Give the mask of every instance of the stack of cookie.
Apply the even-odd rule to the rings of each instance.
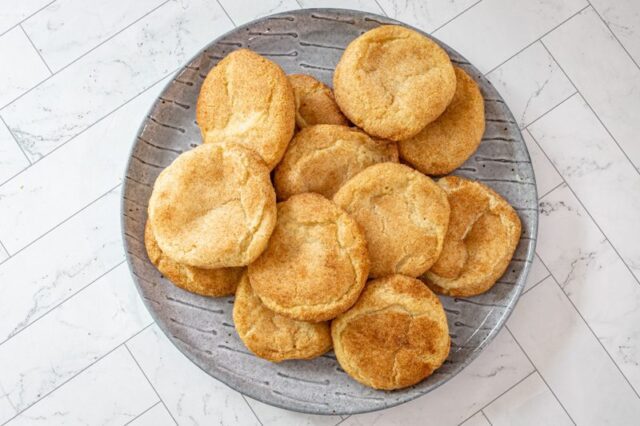
[[[454,67],[444,50],[426,36],[400,26],[381,26],[356,38],[346,49],[334,73],[334,91],[307,74],[286,76],[278,65],[244,48],[229,54],[208,73],[198,99],[196,117],[205,143],[181,155],[158,176],[149,203],[145,240],[150,261],[177,286],[200,295],[216,297],[235,294],[233,315],[236,329],[244,344],[258,356],[275,362],[316,357],[333,348],[342,369],[361,383],[379,389],[396,389],[412,385],[429,376],[447,358],[450,345],[446,315],[436,293],[455,296],[473,296],[488,290],[504,272],[516,248],[522,228],[516,212],[503,198],[483,184],[454,176],[431,179],[454,171],[477,149],[484,131],[483,98],[474,80],[461,69]]]

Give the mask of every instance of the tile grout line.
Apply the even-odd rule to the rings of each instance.
[[[473,8],[477,5],[482,2],[482,0],[478,0],[457,14],[434,29],[428,32],[428,33],[433,35],[434,33],[442,28],[451,22],[467,12]]]
[[[22,25],[23,24],[18,24],[23,33],[42,61],[43,63],[50,73],[50,77],[54,75],[54,73],[48,64],[45,60],[40,51],[35,45],[31,39]]]
[[[159,400],[153,404],[149,407],[137,415],[126,423],[123,425],[125,426],[129,425],[149,411],[155,407],[162,403],[162,402],[163,401]]]
[[[176,425],[178,425],[178,423],[171,412],[168,408],[160,395],[156,389],[153,385],[145,372],[142,368],[137,360],[126,343],[129,341],[125,341],[122,345],[126,350],[129,354],[134,362],[149,384],[158,398],[160,403],[162,404],[172,418]]]
[[[115,186],[110,189],[106,192],[101,195],[60,222],[21,248],[10,256],[13,257],[32,245],[36,242],[52,232],[54,230],[74,217],[103,198],[111,193],[115,190],[122,185],[122,181]],[[1,265],[8,260],[8,259],[0,263]]]
[[[59,302],[46,312],[44,313],[33,321],[14,333],[10,334],[6,339],[0,342],[0,346],[8,342],[35,324],[42,319],[46,317],[72,298],[86,290],[99,280],[126,262],[126,260],[122,260],[104,272],[79,289],[75,292]]]
[[[622,262],[625,266],[638,285],[640,285],[640,280],[636,276],[625,260],[620,254],[614,244],[610,241],[608,237],[586,207],[582,202],[569,183],[565,181],[566,186],[576,199],[580,205],[585,211],[591,220],[602,234],[610,245],[618,257]],[[559,175],[564,178],[556,166],[539,144],[536,139],[527,128],[527,131],[533,140],[543,153],[547,159],[554,168]],[[550,194],[546,194],[545,197],[548,195]],[[541,262],[543,260],[540,258]]]
[[[38,9],[34,12],[24,18],[20,21],[1,33],[0,32],[0,37],[16,28],[18,26],[49,6],[57,1],[58,0],[53,0],[45,5]]]
[[[490,426],[493,426],[492,422],[490,421],[488,417],[485,413],[484,408],[480,410],[481,413],[483,418],[488,422]]]
[[[0,239],[0,248],[6,253],[8,257],[2,261],[2,263],[7,260],[11,257],[11,255],[4,245]]]
[[[596,8],[591,2],[590,0],[587,0],[590,5],[596,14],[612,35],[626,53],[633,63],[635,64],[638,69],[640,69],[640,65],[636,61],[620,40],[616,34]]]
[[[578,94],[582,99],[584,103],[588,106],[591,111],[617,146],[636,172],[636,173],[640,174],[640,172],[633,161],[630,158],[604,123],[588,101],[582,94],[578,89]],[[569,81],[577,88],[576,86],[557,60],[555,58],[551,52],[547,47],[541,39],[542,45],[552,58],[558,65],[560,69]]]
[[[382,13],[384,16],[389,17],[389,16],[382,6],[381,5],[378,0],[374,0],[374,1],[379,8],[379,9]]]
[[[560,187],[564,184],[566,184],[566,183],[560,174],[560,176],[562,180],[562,182],[561,182],[553,187],[553,188],[547,191],[543,194],[538,197],[538,202],[543,198],[545,197]],[[529,134],[530,134],[530,132],[526,132]]]
[[[64,381],[53,389],[43,395],[35,401],[15,414],[14,416],[4,422],[0,426],[4,426],[8,424],[17,417],[46,398],[50,395],[94,365],[102,360],[125,344],[125,343],[134,338],[148,328],[152,326],[155,323],[152,319],[151,322],[143,327],[138,331],[108,351],[103,355],[99,357]]]
[[[576,425],[576,423],[571,416],[566,408],[562,403],[546,380],[543,375],[536,366],[531,359],[527,353],[511,331],[508,325],[505,322],[504,327],[509,333],[514,340],[525,356],[534,367],[538,373],[540,377],[554,397],[567,415],[573,424]]]
[[[522,132],[529,129],[527,127],[531,126],[563,104],[568,101],[573,97],[580,94],[579,93],[576,89],[576,91],[551,108],[534,120],[521,129],[519,130]]]
[[[534,284],[529,288],[522,292],[522,295],[526,294],[527,292],[531,290],[544,281],[551,276],[551,273],[549,273],[543,278]]]
[[[262,426],[263,424],[262,422],[255,411],[253,409],[246,398],[244,394],[240,392],[238,392],[247,405],[249,409],[253,414],[260,425]]]
[[[235,28],[237,28],[237,24],[235,22],[231,17],[224,7],[220,1],[221,0],[216,0],[216,3],[220,6],[224,13],[230,21]]]
[[[24,168],[18,172],[14,175],[8,178],[7,181],[11,179],[15,176],[21,173],[32,165],[33,163],[29,157],[24,150],[22,146],[11,129],[7,124],[2,116],[0,114],[0,122],[5,126],[12,137],[14,141],[26,159],[29,165]],[[0,186],[4,183],[3,181],[0,185]]]
[[[298,5],[301,9],[304,9],[304,7],[300,2],[300,0],[295,0]]]
[[[500,67],[513,58],[539,41],[542,42],[542,38],[543,38],[573,18],[581,13],[585,10],[591,6],[588,3],[586,6],[574,13],[558,24],[524,47],[511,56],[507,59],[488,71],[483,73],[486,76]]]
[[[0,112],[4,109],[32,91],[43,84],[62,71],[86,56],[129,28],[152,13],[171,1],[172,0],[166,0],[143,15],[118,31],[98,44],[82,54],[64,66],[57,70],[55,74],[51,75],[30,88],[26,91],[4,105],[0,106]]]

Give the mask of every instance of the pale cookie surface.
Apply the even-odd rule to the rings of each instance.
[[[415,135],[443,112],[451,100],[455,91],[456,79],[452,64],[446,52],[432,40],[412,30],[400,26],[386,25],[366,32],[348,45],[335,70],[333,81],[336,101],[347,118],[373,136],[397,141],[407,139]]]
[[[295,123],[295,103],[291,86],[285,74],[277,64],[247,49],[240,49],[229,54],[210,71],[202,85],[196,108],[196,118],[205,143],[225,143],[229,142],[243,145],[257,153],[271,170],[281,158],[293,134]]]
[[[515,210],[499,195],[483,184],[454,176],[449,176],[439,180],[438,184],[447,192],[451,211],[450,221],[441,256],[433,266],[422,278],[434,291],[451,296],[473,296],[487,291],[504,273],[517,246],[521,233],[521,222]]]
[[[405,161],[421,172],[431,175],[441,175],[449,173],[463,164],[476,150],[481,141],[485,128],[484,101],[481,93],[475,81],[464,71],[454,66],[457,80],[456,90],[453,99],[443,114],[412,138],[399,142],[400,155]]]
[[[356,222],[346,213],[329,200],[317,194],[306,193],[293,196],[286,201],[278,204],[278,217],[276,227],[265,251],[248,269],[249,277],[253,289],[268,308],[291,318],[309,321],[323,321],[333,318],[354,304],[365,284],[368,274],[368,258],[365,239]]]
[[[254,153],[238,145],[205,144],[182,154],[157,177],[149,203],[148,214],[158,245],[165,254],[179,263],[209,269],[236,266],[246,266],[262,253],[275,226],[276,214],[275,192],[271,184],[268,169]]]
[[[170,258],[164,254],[157,244],[148,220],[145,227],[145,236],[144,240],[148,256],[153,265],[168,279],[177,286],[187,291],[205,296],[218,297],[233,295],[235,292],[239,281],[242,275],[244,268],[231,268],[205,269],[194,267],[179,263]]]
[[[296,124],[299,129],[318,124],[328,124],[347,125],[348,121],[341,111],[336,103],[332,92],[330,88],[321,82],[310,76],[305,74],[295,74],[287,76],[292,86],[295,99],[296,109]]]
[[[233,318],[236,331],[247,348],[260,357],[275,362],[291,359],[310,359],[321,355],[329,350],[332,345],[329,323],[325,322],[314,323],[296,320],[280,315],[267,308],[255,294],[252,289],[248,278],[245,273],[238,286],[233,307]]]
[[[369,167],[345,183],[334,196],[333,201],[352,215],[365,232],[371,263],[370,276],[377,277],[398,273],[414,277],[421,275],[436,261],[441,252],[449,218],[449,206],[445,192],[429,178],[405,165],[393,163],[381,163]]]
[[[448,356],[450,345],[446,315],[438,297],[419,280],[401,275],[394,275],[370,281],[356,304],[350,309],[332,322],[331,329],[335,353],[340,365],[351,377],[372,388],[389,390],[403,388],[418,383],[438,369]]]
[[[298,132],[290,144],[282,161],[276,169],[274,182],[278,199],[286,199],[292,195],[305,192],[315,192],[329,198],[349,179],[370,165],[383,162],[398,162],[398,151],[395,143],[381,140],[375,140],[357,129],[336,125],[316,125],[304,129]]]

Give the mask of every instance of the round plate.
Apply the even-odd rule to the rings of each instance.
[[[523,223],[523,233],[514,257],[506,273],[488,293],[472,298],[441,298],[447,313],[452,343],[450,355],[444,365],[426,380],[410,388],[389,392],[375,390],[361,385],[345,374],[332,352],[310,361],[290,361],[274,364],[256,357],[239,340],[232,322],[233,298],[205,298],[179,289],[162,276],[148,260],[143,241],[148,202],[155,179],[179,154],[202,143],[200,133],[195,121],[195,104],[202,83],[209,70],[229,52],[242,47],[249,48],[278,63],[286,73],[307,73],[330,85],[333,71],[347,43],[366,31],[386,23],[405,25],[384,17],[360,12],[334,9],[314,9],[288,12],[266,17],[237,28],[218,39],[201,52],[169,83],[144,120],[133,147],[124,182],[122,224],[128,262],[142,297],[157,323],[179,350],[207,373],[246,395],[269,404],[297,411],[318,414],[351,414],[383,409],[411,400],[430,391],[460,372],[494,337],[512,310],[521,292],[533,257],[538,219],[536,185],[530,158],[518,127],[506,104],[491,84],[477,69],[451,48],[438,42],[449,54],[454,64],[465,69],[479,84],[485,99],[486,130],[478,151],[455,173],[486,183],[500,193],[515,207]]]

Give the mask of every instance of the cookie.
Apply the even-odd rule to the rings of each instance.
[[[275,225],[276,217],[275,193],[270,180],[269,171],[265,165],[254,153],[239,145],[205,144],[182,154],[157,177],[149,203],[148,214],[159,248],[170,258],[187,265],[210,269],[226,267],[245,266],[257,258],[265,248]]]
[[[271,170],[279,162],[293,134],[295,123],[295,103],[292,88],[285,74],[277,64],[247,49],[241,49],[230,53],[209,72],[202,85],[196,108],[196,118],[205,143],[234,143],[242,145],[256,152]]]
[[[238,286],[233,307],[233,319],[237,333],[247,348],[260,357],[275,362],[291,359],[310,359],[321,355],[331,349],[332,344],[328,322],[315,323],[295,320],[278,314],[267,308],[253,292],[248,277],[244,274]]]
[[[331,89],[323,83],[308,75],[302,74],[295,74],[287,76],[293,89],[296,108],[296,124],[297,128],[302,129],[309,126],[319,124],[326,124],[347,125],[348,121],[341,111],[336,103]]]
[[[231,268],[205,269],[193,267],[179,263],[166,256],[158,246],[149,222],[146,222],[144,240],[148,256],[153,265],[168,279],[177,286],[190,292],[204,296],[219,297],[233,295],[235,292],[244,268]]]
[[[423,380],[439,368],[448,356],[450,345],[446,315],[438,297],[418,280],[401,275],[393,275],[370,281],[356,304],[349,310],[335,319],[331,325],[331,330],[335,354],[342,368],[352,377],[363,384],[378,389],[391,390],[411,386]]]
[[[397,25],[385,25],[366,32],[348,45],[335,70],[333,81],[335,98],[342,111],[352,122],[372,136],[398,141],[411,138],[441,114],[450,102],[455,92],[456,79],[452,64],[446,52],[433,41],[415,31]]]
[[[454,67],[457,80],[456,89],[453,99],[443,114],[412,138],[400,141],[398,145],[402,159],[421,172],[431,175],[441,175],[449,173],[459,167],[475,152],[481,141],[485,129],[484,102],[482,95],[475,81],[464,71],[458,67]]]
[[[449,219],[449,206],[445,192],[431,179],[407,166],[394,163],[381,163],[369,167],[355,176],[344,184],[333,197],[334,202],[341,207],[355,219],[365,232],[371,262],[370,273],[371,277],[379,277],[396,273],[416,277],[424,273],[437,259],[440,255]]]
[[[304,129],[298,132],[290,144],[281,162],[276,168],[274,182],[278,199],[286,199],[292,195],[305,192],[316,192],[328,198],[332,197],[342,184],[359,172],[371,165],[382,162],[398,162],[398,153],[396,143],[373,139],[364,133],[356,129],[338,125],[316,125]]]
[[[434,291],[447,295],[464,297],[480,294],[490,289],[506,270],[517,246],[521,233],[521,223],[517,214],[507,201],[488,187],[480,183],[454,176],[448,176],[439,180],[438,184],[447,192],[451,211],[450,221],[441,256],[433,266],[422,278]]]
[[[368,258],[365,239],[356,222],[340,208],[319,194],[306,193],[293,196],[286,201],[278,204],[278,215],[276,227],[265,251],[248,269],[249,278],[253,289],[267,307],[280,314],[294,319],[318,322],[333,318],[354,304],[365,284],[368,273]]]

